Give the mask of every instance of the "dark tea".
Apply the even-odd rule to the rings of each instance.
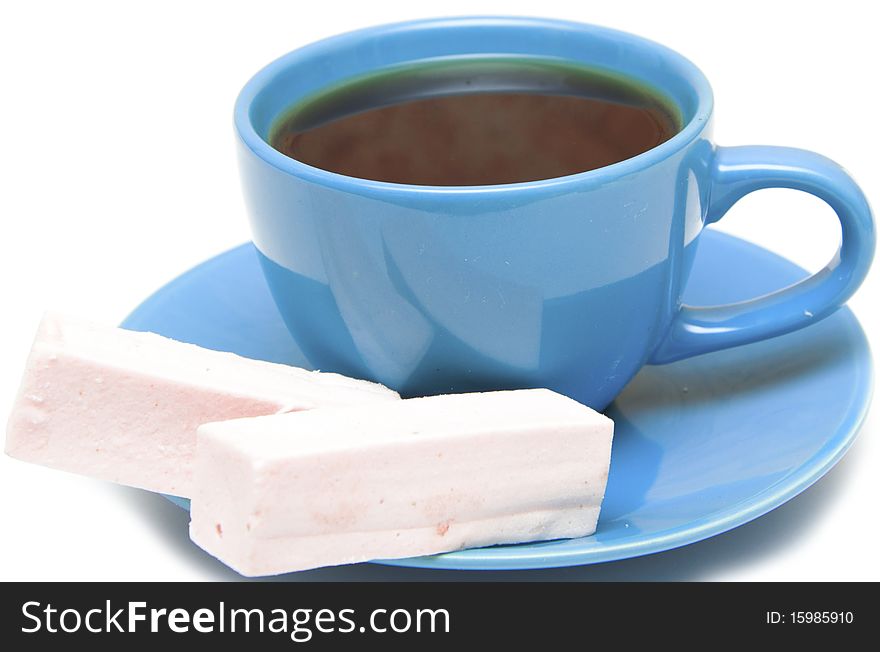
[[[355,78],[327,89],[292,107],[274,123],[270,135],[270,144],[285,155],[318,168],[353,177],[396,183],[441,186],[461,186],[502,184],[549,179],[599,168],[636,156],[672,138],[680,129],[679,111],[664,96],[638,82],[619,75],[549,59],[511,58],[469,58],[408,65]]]

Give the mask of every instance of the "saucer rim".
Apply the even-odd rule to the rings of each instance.
[[[637,534],[630,539],[585,550],[503,545],[494,547],[468,549],[434,555],[400,559],[374,560],[369,563],[391,566],[443,570],[533,570],[587,565],[639,557],[678,548],[713,537],[755,520],[797,496],[824,476],[845,454],[853,444],[868,415],[874,390],[874,367],[869,343],[858,319],[850,309],[844,306],[834,314],[842,313],[862,345],[861,354],[854,360],[864,373],[865,382],[857,384],[849,409],[841,412],[839,426],[826,438],[824,446],[810,458],[772,485],[746,499],[727,508],[671,528],[644,536]],[[144,299],[122,322],[122,328],[138,322],[147,308],[166,292],[223,261],[237,252],[253,245],[248,242],[222,252],[182,273]],[[731,245],[751,250],[758,254],[775,258],[774,264],[786,266],[793,272],[807,274],[806,270],[776,253],[749,241],[718,231],[712,231],[703,235],[731,241]],[[189,499],[162,494],[165,498],[184,509],[189,510]]]

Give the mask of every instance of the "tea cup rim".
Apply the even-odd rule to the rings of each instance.
[[[320,40],[287,53],[262,68],[242,88],[235,103],[234,120],[237,135],[243,144],[266,163],[282,172],[325,187],[362,194],[435,195],[447,198],[467,198],[477,194],[512,193],[543,190],[553,192],[565,191],[572,186],[597,186],[643,170],[661,162],[685,148],[702,134],[712,121],[713,95],[708,80],[699,68],[688,59],[674,50],[643,37],[602,26],[556,19],[507,16],[464,16],[460,17],[421,19],[363,28]],[[691,115],[685,118],[681,129],[670,139],[633,157],[602,167],[574,174],[533,181],[489,185],[445,186],[422,185],[380,181],[346,175],[318,168],[292,158],[274,149],[258,131],[252,121],[251,108],[258,95],[281,74],[316,57],[326,56],[382,35],[429,29],[456,29],[476,27],[505,27],[574,31],[585,36],[609,37],[632,50],[634,56],[650,53],[659,57],[687,83],[696,96],[696,103]]]

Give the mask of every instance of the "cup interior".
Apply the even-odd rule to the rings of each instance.
[[[268,142],[270,129],[275,120],[293,105],[319,91],[347,79],[390,67],[451,57],[482,55],[554,58],[626,76],[658,92],[678,109],[683,131],[702,114],[708,117],[711,94],[704,76],[691,62],[668,48],[636,36],[600,27],[558,21],[533,19],[470,18],[424,21],[366,29],[325,40],[293,52],[272,63],[255,76],[242,92],[238,105],[252,130],[263,142]]]
[[[286,54],[257,73],[242,89],[235,106],[235,125],[242,144],[262,160],[283,173],[331,188],[401,196],[416,192],[424,199],[427,193],[448,198],[491,189],[513,193],[527,187],[532,192],[552,191],[561,184],[599,185],[622,174],[630,174],[658,163],[701,137],[710,123],[713,96],[708,81],[697,67],[677,52],[641,37],[598,26],[547,19],[488,17],[423,20],[369,28],[326,39]],[[339,174],[303,163],[276,150],[269,142],[275,122],[296,105],[322,91],[354,78],[390,68],[452,58],[452,57],[532,57],[556,60],[627,78],[661,96],[666,106],[677,110],[680,130],[671,138],[626,160],[574,174],[537,181],[491,185],[440,186],[376,181]]]

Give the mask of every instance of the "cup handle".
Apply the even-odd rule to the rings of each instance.
[[[875,234],[871,210],[863,193],[850,176],[834,162],[813,152],[783,147],[741,146],[717,148],[711,171],[711,183],[706,224],[717,221],[741,198],[754,191],[767,188],[787,188],[805,191],[827,202],[836,212],[842,227],[841,246],[827,266],[815,274],[788,287],[757,298],[727,305],[703,307],[682,305],[664,338],[649,360],[653,364],[669,363],[691,356],[741,345],[781,335],[804,327],[830,315],[850,297],[862,282],[869,268],[875,248]]]

